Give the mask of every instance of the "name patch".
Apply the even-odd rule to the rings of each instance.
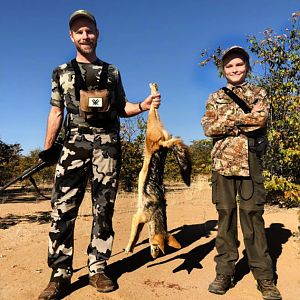
[[[90,107],[94,107],[98,108],[103,106],[103,98],[101,97],[89,97],[88,100],[88,106]]]

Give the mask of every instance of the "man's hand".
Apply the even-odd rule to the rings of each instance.
[[[150,95],[140,103],[140,105],[143,111],[145,110],[149,110],[151,106],[152,102],[155,108],[159,108],[161,101],[161,97],[160,93],[158,93],[154,95]]]
[[[263,110],[265,106],[264,107],[263,103],[259,102],[257,103],[253,106],[253,107],[251,111],[252,113],[255,112],[262,111]]]

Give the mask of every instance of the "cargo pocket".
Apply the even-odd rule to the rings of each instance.
[[[261,174],[253,177],[254,189],[254,203],[258,205],[264,204],[266,201],[266,192],[264,186],[264,178]]]
[[[215,204],[217,203],[217,198],[218,200],[217,194],[218,196],[217,187],[217,182],[218,176],[217,172],[213,171],[212,174],[211,180],[212,184],[212,203]]]

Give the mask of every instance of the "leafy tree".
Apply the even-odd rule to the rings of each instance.
[[[164,173],[164,177],[167,181],[172,182],[181,181],[181,177],[180,170],[178,163],[172,150],[170,149],[169,149],[166,160],[165,165]]]
[[[12,161],[13,159],[17,158],[20,153],[22,150],[20,144],[7,144],[0,140],[0,163],[8,163]]]
[[[204,140],[193,141],[189,148],[192,160],[193,168],[193,174],[194,176],[200,174],[206,174],[210,172],[211,168],[211,160],[212,140],[210,139],[202,139]]]
[[[3,184],[12,179],[14,175],[15,170],[19,162],[20,156],[22,149],[20,145],[21,144],[7,144],[1,140],[0,141],[0,172],[1,184]]]
[[[143,162],[143,154],[145,134],[146,128],[146,122],[142,117],[138,116],[137,117],[128,119],[124,119],[121,124],[121,131],[120,131],[122,151],[122,164],[121,169],[120,180],[121,188],[128,192],[132,191],[137,184],[138,179],[138,175],[142,166]]]
[[[293,14],[290,27],[285,29],[284,33],[278,35],[271,29],[264,31],[262,39],[259,39],[255,36],[249,36],[250,49],[258,58],[255,63],[260,65],[265,73],[263,77],[254,79],[268,91],[271,108],[271,112],[269,122],[269,131],[268,135],[270,146],[265,161],[265,174],[268,180],[266,186],[269,192],[268,197],[269,200],[281,203],[285,202],[285,205],[289,205],[296,201],[300,202],[300,141],[299,137],[300,131],[300,97],[299,93],[300,89],[300,43],[299,20],[300,12]]]
[[[270,146],[264,160],[265,175],[267,180],[266,182],[267,196],[268,201],[286,206],[289,206],[300,202],[300,146],[299,142],[300,124],[300,97],[299,93],[300,87],[300,39],[299,22],[300,12],[295,12],[292,16],[289,27],[279,34],[270,29],[265,30],[261,36],[249,35],[247,41],[249,45],[249,49],[256,58],[254,64],[259,70],[259,76],[252,74],[251,81],[265,88],[269,96],[270,106],[270,112],[268,137]],[[208,62],[212,61],[215,65],[219,66],[222,50],[220,46],[211,54],[204,48],[201,53],[201,66],[205,66]]]

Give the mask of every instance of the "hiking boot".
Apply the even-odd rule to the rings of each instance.
[[[54,281],[50,281],[47,287],[43,290],[38,299],[39,300],[46,300],[57,299],[61,296],[63,295],[63,294],[70,285],[70,280],[68,279],[59,279],[61,280]]]
[[[281,295],[279,291],[275,285],[273,280],[265,279],[263,280],[257,280],[257,286],[258,290],[262,293],[262,296],[264,300],[280,300],[282,299]]]
[[[102,292],[104,293],[113,291],[115,288],[115,286],[112,280],[103,272],[99,273],[97,273],[89,278],[89,284],[97,289],[98,292]]]
[[[209,285],[208,290],[209,292],[217,294],[222,295],[226,293],[228,289],[232,288],[234,286],[233,277],[233,276],[221,274],[217,274],[217,275],[214,281]]]

